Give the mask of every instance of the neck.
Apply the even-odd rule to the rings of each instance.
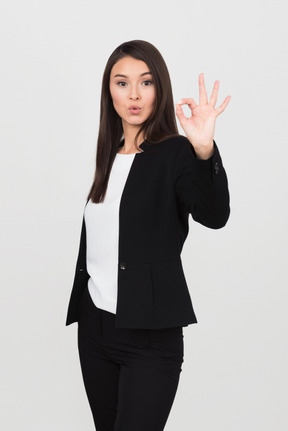
[[[124,138],[123,147],[122,145],[121,151],[127,153],[131,153],[139,150],[137,148],[135,145],[134,141],[137,131],[138,133],[139,127],[129,127],[128,128],[126,124],[123,124]],[[144,140],[144,138],[143,131],[138,138],[137,141],[137,146],[139,146]]]

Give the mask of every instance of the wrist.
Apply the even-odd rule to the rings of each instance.
[[[214,142],[212,139],[212,143],[206,144],[208,145],[195,146],[193,145],[196,155],[197,158],[202,160],[206,160],[213,156],[214,152]]]

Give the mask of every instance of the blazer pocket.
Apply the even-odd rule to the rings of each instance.
[[[168,260],[163,262],[151,263],[152,280],[154,288],[154,303],[156,308],[160,314],[162,313],[167,315],[167,313],[177,314],[177,310],[180,313],[190,312],[192,303],[183,269],[181,260]]]

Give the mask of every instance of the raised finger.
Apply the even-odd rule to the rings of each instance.
[[[200,73],[199,76],[199,105],[203,105],[208,103],[207,93],[206,90],[204,80],[204,73]]]
[[[216,101],[217,101],[218,91],[220,83],[219,79],[218,81],[217,79],[214,84],[214,85],[211,96],[209,103],[212,107],[215,107]]]
[[[231,98],[230,94],[229,96],[227,96],[221,105],[217,108],[216,109],[217,115],[218,115],[224,111],[229,102]]]

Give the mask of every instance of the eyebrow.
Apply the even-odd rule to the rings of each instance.
[[[127,78],[129,77],[123,74],[116,74],[114,77],[114,78],[119,77]],[[141,77],[147,75],[152,75],[150,71],[148,72],[143,73],[140,75]]]

